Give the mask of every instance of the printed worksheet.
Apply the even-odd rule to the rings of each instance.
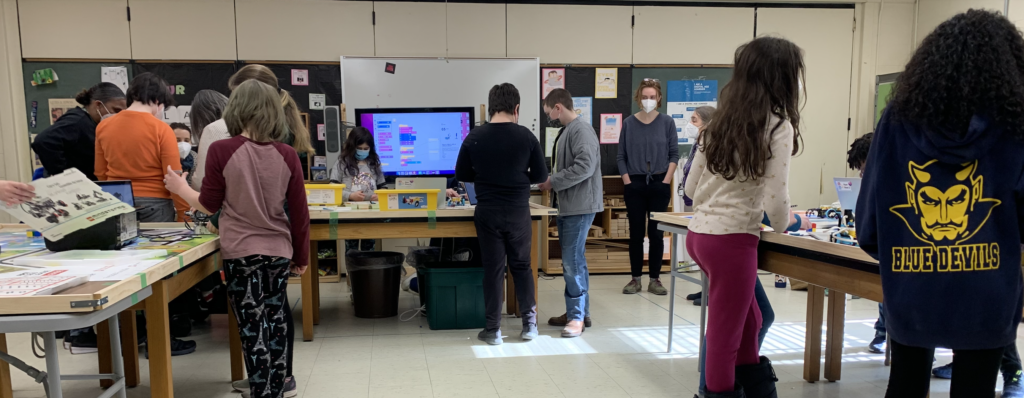
[[[111,217],[132,212],[134,208],[102,190],[98,185],[91,181],[79,170],[72,168],[60,174],[31,182],[35,189],[36,197],[30,201],[9,207],[6,203],[0,203],[0,208],[31,227],[52,241],[58,241],[69,233],[95,225]]]

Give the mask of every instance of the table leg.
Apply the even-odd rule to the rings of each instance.
[[[229,336],[229,351],[230,359],[231,381],[237,381],[247,378],[242,357],[242,347],[237,319],[230,304],[229,303],[227,316],[229,324],[228,334]]]
[[[120,398],[126,398],[126,385],[124,385],[125,371],[120,337],[120,333],[109,333],[108,341],[110,346],[114,379],[113,382],[116,387],[118,382],[122,382],[116,395]],[[107,325],[109,330],[116,331],[120,330],[119,325],[119,319],[120,313],[109,318],[107,322],[100,323]]]
[[[303,341],[312,341],[314,336],[314,307],[315,305],[313,297],[314,293],[313,288],[313,278],[312,274],[314,267],[317,263],[316,241],[310,241],[310,266],[307,270],[301,277],[301,300],[303,305],[302,310]]]
[[[152,295],[145,300],[146,306],[147,328],[151,394],[151,398],[174,398],[170,343],[171,338],[169,330],[169,312],[168,307],[169,297],[165,281],[158,281],[152,285]]]
[[[47,386],[49,390],[48,398],[63,398],[61,386],[61,377],[59,361],[59,355],[55,355],[60,351],[54,332],[50,331],[41,333],[44,339],[44,350],[49,353],[54,353],[54,355],[46,355],[45,359],[47,376]]]
[[[10,365],[6,362],[0,360],[0,398],[13,398],[13,390],[11,380]],[[6,334],[0,334],[0,351],[9,352],[8,350],[6,338]]]
[[[312,267],[309,269],[313,272],[311,276],[312,278],[313,302],[313,325],[320,325],[320,285],[319,278],[320,278],[318,265],[319,259],[315,260],[316,267]]]
[[[675,267],[674,266],[677,262],[676,253],[673,249],[670,253],[671,264],[669,270],[671,282],[670,280],[669,302],[669,315],[667,347],[667,353],[672,353],[672,343],[674,328],[674,307],[676,299],[675,293],[676,287]],[[673,246],[675,245],[677,234],[673,233],[671,235],[670,241]]]
[[[822,327],[824,304],[824,288],[812,284],[808,284],[808,292],[806,316],[806,327],[804,365],[804,379],[809,382],[815,382],[820,380],[821,345]]]
[[[112,349],[110,345],[111,332],[109,326],[106,322],[101,322],[95,325],[97,340],[97,353],[99,373],[104,374],[112,373]],[[110,387],[114,384],[114,380],[99,380],[101,388],[105,389]]]
[[[844,335],[846,300],[846,293],[837,291],[832,289],[828,298],[826,343],[824,376],[827,381],[834,382],[840,380],[841,376],[842,357],[844,346]]]
[[[138,340],[135,310],[125,310],[118,315],[119,319],[121,342],[125,372],[125,387],[135,387],[139,385],[140,376]]]

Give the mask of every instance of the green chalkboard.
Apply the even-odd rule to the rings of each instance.
[[[663,97],[667,95],[667,82],[674,80],[718,80],[718,86],[719,94],[726,83],[730,81],[732,73],[732,68],[708,67],[709,68],[695,67],[689,68],[673,67],[653,68],[637,67],[632,69],[632,93],[636,90],[644,79],[658,79],[661,85]],[[667,101],[663,99],[659,112],[667,114]],[[632,113],[639,112],[640,107],[632,100]]]
[[[49,99],[54,98],[74,98],[76,94],[83,90],[101,82],[101,67],[108,66],[125,66],[131,79],[132,69],[129,64],[111,63],[80,63],[44,62],[23,62],[23,76],[26,104],[26,116],[29,123],[29,133],[38,134],[50,126]],[[57,73],[58,81],[47,85],[32,86],[31,81],[33,71],[46,68],[51,68]],[[35,123],[33,127],[33,107],[36,107]]]

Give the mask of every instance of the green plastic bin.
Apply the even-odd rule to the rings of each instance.
[[[484,328],[486,322],[485,315],[482,268],[424,268],[416,270],[422,287],[420,293],[425,305],[430,329],[435,330],[468,329]]]

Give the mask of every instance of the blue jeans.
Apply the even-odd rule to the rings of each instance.
[[[586,239],[596,214],[588,214],[557,217],[557,225],[562,254],[563,276],[565,283],[564,295],[566,304],[567,321],[583,321],[585,316],[589,316],[589,277],[587,263],[585,257],[585,249]]]
[[[775,316],[774,312],[759,278],[755,279],[754,296],[762,315],[762,326],[758,334],[758,341],[760,347],[765,338],[770,327],[774,321]],[[701,370],[699,378],[699,387],[702,388],[706,385],[704,372]],[[701,349],[702,359],[706,357],[706,337],[705,344],[701,344]],[[701,369],[705,368],[702,360]],[[702,299],[707,299],[707,295],[704,295]]]

